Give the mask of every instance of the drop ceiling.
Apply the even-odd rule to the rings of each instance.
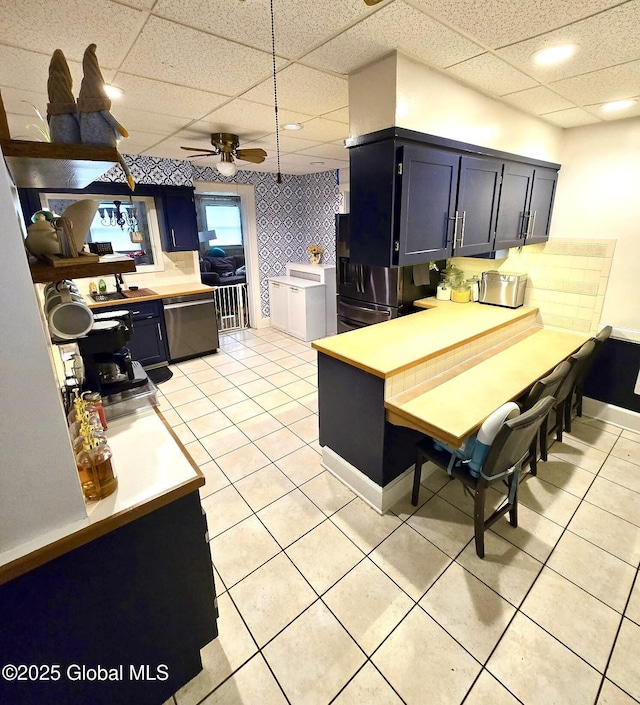
[[[560,127],[566,128],[640,115],[640,103],[621,113],[603,113],[600,106],[608,101],[640,97],[640,0],[621,2],[603,0],[385,0],[370,8],[361,0],[274,0],[279,112],[280,123],[299,122],[304,128],[295,132],[280,132],[281,171],[295,175],[348,167],[348,156],[342,145],[348,134],[348,74],[396,49],[484,93]],[[264,147],[269,155],[263,164],[238,163],[243,170],[277,171],[273,92],[269,0],[0,0],[0,84],[13,138],[38,139],[35,129],[26,125],[36,122],[32,104],[45,113],[48,64],[54,50],[61,47],[69,62],[77,95],[82,77],[81,59],[87,44],[96,43],[105,80],[123,89],[124,94],[111,109],[131,134],[119,147],[123,153],[185,159],[181,146],[209,147],[210,132],[233,132],[239,135],[242,147]],[[536,66],[531,57],[536,50],[565,42],[580,45],[576,56],[560,65]],[[199,158],[193,163],[214,164],[217,158]]]

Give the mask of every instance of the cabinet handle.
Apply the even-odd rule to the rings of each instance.
[[[274,282],[272,282],[272,286],[275,288],[280,288],[280,285],[278,283]]]
[[[453,249],[455,249],[457,244],[457,229],[459,216],[457,211],[456,211],[454,216],[450,216],[449,219],[454,221],[453,234]]]
[[[155,324],[157,325],[159,339],[162,341],[163,339],[160,323]]]
[[[531,229],[531,233],[529,234],[533,235],[535,230],[535,226],[537,211],[533,211],[533,215]]]
[[[462,248],[464,245],[465,225],[466,221],[466,211],[462,211],[462,223],[461,232],[460,247]]]
[[[174,230],[172,227],[171,232],[172,242],[174,247],[176,247],[175,234]]]
[[[298,292],[299,290],[298,288],[291,286],[290,289],[290,291],[294,292]]]

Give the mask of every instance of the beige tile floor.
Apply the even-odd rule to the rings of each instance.
[[[233,333],[222,338],[220,353],[173,366],[174,378],[160,386],[161,409],[208,479],[201,495],[208,522],[218,598],[220,636],[202,650],[203,671],[166,705],[329,705],[456,705],[550,704],[619,705],[640,702],[640,435],[587,418],[574,422],[573,433],[552,446],[548,462],[521,483],[518,529],[501,519],[486,536],[486,559],[475,555],[471,501],[442,471],[425,471],[418,509],[405,498],[382,518],[322,468],[318,436],[316,357],[311,347],[271,329]],[[489,502],[500,501],[500,494],[491,490]]]

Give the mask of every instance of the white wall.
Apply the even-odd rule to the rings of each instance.
[[[551,238],[581,237],[615,238],[617,241],[602,313],[601,323],[640,332],[640,120],[635,118],[565,130],[560,160],[562,167],[560,172],[551,230]]]
[[[3,335],[0,350],[0,554],[48,531],[86,517],[86,511],[73,457],[60,396],[58,392],[34,287],[32,283],[23,244],[22,218],[16,211],[17,198],[0,151],[0,221],[2,225],[2,257],[0,267],[2,275],[3,295],[0,299],[0,329]]]
[[[349,76],[350,134],[354,136],[394,126],[548,161],[559,161],[563,129],[548,124],[517,109],[481,94],[451,78],[400,53],[395,52]],[[394,114],[390,115],[389,102],[394,102]]]

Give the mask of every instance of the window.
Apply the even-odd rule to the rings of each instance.
[[[164,269],[161,253],[161,247],[154,198],[135,196],[130,200],[124,196],[60,194],[41,194],[42,206],[60,215],[71,204],[83,199],[94,199],[99,201],[99,206],[90,228],[86,242],[110,242],[115,253],[131,256],[135,262],[137,271],[160,271]]]
[[[213,247],[243,247],[243,238],[240,207],[242,202],[239,196],[228,195],[212,196],[195,194],[200,244],[200,250],[205,251]]]

